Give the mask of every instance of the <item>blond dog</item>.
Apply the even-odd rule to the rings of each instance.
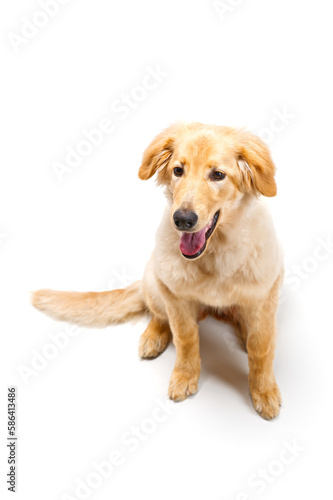
[[[205,314],[217,315],[233,321],[247,350],[249,366],[249,384],[254,407],[263,418],[272,419],[278,415],[281,403],[280,391],[275,380],[273,365],[276,335],[276,313],[280,287],[283,277],[283,259],[270,215],[259,195],[270,197],[276,196],[275,167],[267,147],[259,138],[247,132],[226,127],[190,123],[173,125],[157,136],[145,151],[139,173],[141,179],[146,180],[156,174],[158,183],[166,186],[168,206],[157,233],[156,247],[146,267],[143,279],[124,289],[102,292],[67,292],[40,290],[33,294],[33,305],[56,319],[73,322],[85,326],[102,327],[123,322],[148,313],[151,318],[147,328],[140,338],[139,353],[142,358],[154,358],[164,351],[172,335],[176,351],[176,361],[169,387],[169,397],[178,402],[196,393],[200,370],[200,362],[198,322]]]

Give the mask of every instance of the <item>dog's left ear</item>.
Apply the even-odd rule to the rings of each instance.
[[[145,180],[151,178],[159,170],[159,181],[163,183],[163,174],[171,158],[173,152],[175,137],[176,139],[176,126],[172,125],[157,136],[155,138],[147,148],[144,153],[141,166],[138,174],[140,179]]]
[[[272,159],[268,148],[262,140],[251,134],[247,134],[241,142],[241,146],[239,151],[238,164],[242,174],[244,187],[255,192],[260,193],[265,196],[272,197],[276,195],[277,189],[274,177],[276,169]]]

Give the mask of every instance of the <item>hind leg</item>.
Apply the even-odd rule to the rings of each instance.
[[[247,339],[248,333],[247,326],[239,308],[236,306],[234,306],[229,308],[230,320],[233,322],[238,340],[239,343],[245,352],[247,352]]]
[[[165,350],[171,338],[171,332],[168,319],[163,300],[157,286],[154,268],[154,262],[152,256],[146,267],[143,280],[143,290],[145,303],[152,316],[152,317],[144,333],[141,335],[139,345],[139,355],[141,358],[150,359],[155,358]]]
[[[153,316],[144,333],[141,335],[139,343],[139,357],[146,359],[151,359],[156,357],[163,352],[166,348],[170,340],[171,334],[170,328],[168,323],[163,321],[159,319],[155,316]]]
[[[235,306],[231,306],[218,311],[217,313],[213,311],[211,314],[214,318],[218,320],[222,320],[230,324],[234,327],[238,342],[241,348],[246,352],[247,350],[246,346],[247,342],[247,327],[239,307]]]

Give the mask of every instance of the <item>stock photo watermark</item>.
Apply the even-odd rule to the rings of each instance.
[[[236,495],[235,500],[251,500],[263,494],[267,489],[272,484],[283,475],[286,469],[291,465],[306,451],[306,447],[304,445],[300,445],[294,438],[292,441],[285,441],[282,443],[282,447],[277,457],[266,464],[260,467],[248,477],[245,489]]]
[[[221,21],[224,21],[229,14],[234,12],[240,5],[244,3],[245,0],[214,0],[212,4],[213,7],[216,13]]]
[[[17,366],[17,370],[24,384],[27,386],[41,373],[56,359],[63,350],[67,348],[70,343],[72,338],[78,336],[82,329],[76,326],[65,325],[64,330],[55,333],[49,332],[47,335],[49,341],[40,348],[38,349],[35,348],[31,349],[31,357],[28,364],[24,364],[22,363]]]
[[[295,291],[299,289],[303,283],[307,281],[313,273],[320,269],[322,263],[330,259],[333,255],[333,235],[329,233],[326,237],[318,236],[316,239],[316,244],[313,248],[311,255],[305,256],[299,264],[294,264],[290,269],[286,270],[285,274],[284,285],[290,290]],[[282,290],[280,298],[280,303],[283,303],[286,299],[285,290]]]
[[[8,237],[8,234],[4,233],[0,233],[0,248],[1,246]]]
[[[115,268],[110,271],[110,276],[107,282],[107,288],[110,290],[118,288],[125,288],[134,282],[140,279],[139,277],[135,276],[133,272],[128,271],[124,265],[121,270],[115,269]]]
[[[7,431],[7,440],[8,456],[7,461],[8,465],[7,480],[7,489],[12,492],[16,492],[17,474],[17,425],[16,421],[17,417],[17,386],[9,386],[7,396],[7,418],[8,422]]]
[[[276,135],[282,132],[296,119],[296,115],[287,110],[287,106],[283,106],[281,109],[275,108],[272,109],[272,116],[269,121],[266,127],[261,128],[257,133],[257,134],[262,140],[268,144],[272,143]]]
[[[63,6],[67,5],[72,0],[39,0],[38,4],[39,8],[34,12],[30,18],[26,17],[22,17],[19,32],[10,31],[7,35],[8,39],[14,52],[18,53],[21,49],[29,44],[31,40],[35,39],[40,33],[49,23],[54,18],[59,14]]]
[[[157,398],[154,401],[155,405],[149,416],[144,418],[140,421],[123,432],[120,436],[120,449],[112,450],[106,457],[101,460],[91,462],[91,468],[89,473],[83,477],[77,477],[74,481],[73,489],[72,493],[63,493],[60,500],[82,500],[89,499],[95,491],[99,488],[115,473],[116,469],[125,464],[128,456],[136,452],[144,442],[145,442],[156,432],[160,425],[167,421],[173,414],[176,408],[180,408],[177,404],[169,399],[164,400]]]
[[[65,156],[63,161],[54,161],[50,164],[58,180],[62,182],[65,175],[72,173],[83,161],[84,159],[92,154],[96,148],[102,144],[105,138],[115,131],[117,123],[128,118],[132,111],[138,108],[142,102],[146,100],[151,92],[157,89],[169,75],[157,65],[155,67],[147,66],[145,69],[146,72],[140,83],[134,86],[127,92],[122,93],[119,97],[113,100],[110,107],[112,113],[112,117],[105,117],[99,120],[95,127],[88,130],[84,128],[81,132],[81,139],[73,146],[67,145],[65,149]]]

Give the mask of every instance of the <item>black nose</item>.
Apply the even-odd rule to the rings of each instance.
[[[198,216],[194,212],[187,210],[178,210],[174,213],[173,217],[175,225],[178,229],[183,231],[186,230],[192,229],[196,224],[198,220]]]

